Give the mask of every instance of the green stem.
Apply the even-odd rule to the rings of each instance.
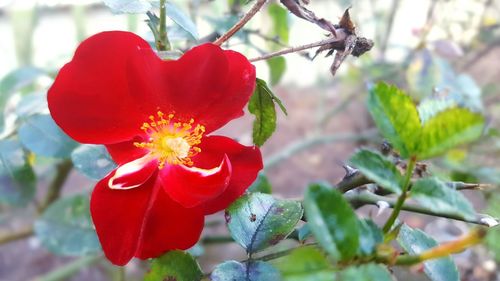
[[[402,192],[397,201],[389,218],[383,228],[384,233],[387,233],[392,227],[399,214],[404,203],[407,198],[407,194],[408,190],[416,163],[416,157],[412,156],[409,160],[407,164],[407,168],[405,174],[405,176],[402,187]]]
[[[167,33],[166,18],[166,0],[160,0],[160,10],[159,35],[159,39],[157,43],[157,47],[158,51],[166,51],[171,49],[170,43],[168,39]]]

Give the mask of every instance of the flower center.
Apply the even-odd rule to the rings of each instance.
[[[144,142],[133,142],[136,147],[148,149],[153,157],[158,159],[160,169],[164,167],[165,163],[172,165],[180,164],[189,166],[193,165],[191,158],[202,150],[195,145],[200,144],[206,128],[202,125],[198,125],[194,126],[194,119],[190,119],[188,123],[177,122],[173,122],[174,114],[169,114],[167,117],[163,112],[158,111],[156,116],[149,116],[150,121],[142,124],[141,128],[149,137],[148,141]]]

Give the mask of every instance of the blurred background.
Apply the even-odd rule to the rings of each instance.
[[[396,0],[311,0],[308,8],[318,15],[336,23],[346,8],[352,7],[350,11],[358,35],[375,41],[374,49],[358,58],[348,57],[333,78],[329,70],[334,58],[321,54],[312,60],[315,50],[291,54],[271,62],[256,62],[257,76],[269,82],[288,110],[288,117],[278,111],[278,124],[276,132],[263,148],[265,171],[276,196],[287,198],[301,197],[308,183],[321,180],[336,183],[345,175],[342,165],[359,146],[379,147],[382,142],[365,107],[367,88],[379,79],[396,84],[405,90],[417,101],[445,107],[453,103],[481,112],[487,117],[489,127],[484,137],[472,146],[453,150],[442,158],[428,163],[428,172],[453,180],[488,183],[495,186],[482,192],[466,191],[479,213],[500,217],[498,186],[500,182],[500,25],[500,0],[446,0],[424,1]],[[45,94],[59,69],[70,60],[78,43],[93,34],[107,30],[129,30],[152,42],[153,36],[146,23],[146,14],[115,14],[102,1],[86,0],[0,0],[0,107],[2,111],[0,140],[10,140],[0,144],[0,281],[49,280],[120,280],[122,273],[100,257],[93,238],[86,250],[74,250],[71,245],[86,242],[74,241],[65,250],[57,247],[59,237],[44,229],[59,229],[65,238],[71,237],[72,229],[80,227],[91,237],[93,232],[88,216],[87,198],[95,183],[113,164],[105,155],[98,159],[94,172],[82,168],[92,160],[78,158],[87,147],[79,147],[47,124],[40,116],[47,116]],[[278,1],[271,2],[239,33],[223,47],[242,51],[249,59],[282,48],[315,42],[326,38],[325,31],[310,23],[297,18],[280,8]],[[185,0],[171,2],[196,25],[196,37],[169,20],[169,37],[175,48],[182,50],[222,33],[233,25],[251,4],[236,0]],[[464,280],[500,280],[500,229],[490,231],[486,244],[454,256]],[[439,241],[451,240],[467,230],[465,223],[405,213],[407,224],[423,229]],[[206,271],[225,259],[244,258],[243,250],[233,245],[201,244],[193,249]],[[44,205],[60,198],[69,198],[83,207],[62,221],[54,220]],[[246,115],[220,130],[246,144],[251,144],[252,117]],[[225,233],[221,214],[209,218],[205,235],[220,235]],[[139,280],[147,266],[136,260],[125,269],[130,280]],[[412,280],[427,280],[415,273],[420,269],[396,269],[397,276]],[[378,211],[372,207],[364,207],[359,211],[374,216]],[[51,198],[52,187],[59,180],[65,183]],[[389,212],[383,212],[375,219],[383,221]]]

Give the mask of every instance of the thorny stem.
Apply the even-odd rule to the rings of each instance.
[[[171,49],[170,43],[168,39],[166,28],[166,0],[160,0],[160,12],[159,33],[159,40],[157,43],[157,47],[158,51],[166,51]]]
[[[243,27],[260,9],[267,1],[268,0],[258,0],[246,14],[231,28],[224,34],[219,38],[213,42],[214,44],[219,46],[223,44],[225,42]]]
[[[405,177],[402,186],[402,191],[400,196],[399,196],[397,201],[389,218],[386,223],[383,227],[383,232],[386,233],[390,230],[398,216],[405,201],[407,197],[408,188],[410,184],[413,173],[414,168],[416,164],[416,157],[412,156],[409,160],[407,164],[407,168],[405,173]]]

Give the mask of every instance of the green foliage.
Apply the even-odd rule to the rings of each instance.
[[[414,255],[418,254],[430,248],[437,246],[438,244],[435,240],[420,230],[412,228],[404,224],[401,228],[397,239],[399,243],[409,254]],[[424,262],[424,273],[433,281],[456,281],[460,280],[459,273],[456,266],[450,257],[437,259]]]
[[[247,190],[247,192],[255,193],[258,192],[267,194],[271,194],[272,192],[272,187],[269,181],[265,175],[261,172],[262,173],[259,173],[255,181],[250,186]]]
[[[89,206],[89,198],[85,195],[76,195],[71,197],[66,197],[58,200],[49,206],[42,215],[35,223],[35,234],[42,244],[49,250],[54,253],[59,255],[82,256],[100,252],[101,247],[94,229],[90,215]]]
[[[226,219],[229,230],[233,239],[243,247],[250,254],[276,244],[287,237],[293,231],[294,227],[301,218],[303,214],[302,208],[299,202],[288,200],[276,200],[270,195],[258,193],[252,193],[243,196],[232,204],[226,211]]]
[[[416,181],[413,185],[411,191],[411,197],[418,201],[423,206],[431,210],[442,213],[455,214],[467,219],[474,219],[476,216],[473,208],[469,201],[458,191],[450,187],[443,182],[435,178],[424,178]]]
[[[275,57],[265,61],[269,64],[268,65],[270,72],[270,84],[274,86],[275,85],[279,83],[286,70],[286,61],[284,57]]]
[[[359,240],[359,245],[358,254],[362,256],[367,256],[375,253],[377,245],[382,244],[384,239],[382,230],[370,219],[362,219],[358,221],[359,223],[359,233],[360,231]]]
[[[36,67],[26,66],[17,69],[9,73],[0,80],[0,108],[3,108],[5,104],[5,99],[10,95],[22,89],[27,86],[32,84],[40,77],[45,75],[44,71]]]
[[[341,281],[349,281],[353,280],[360,281],[393,281],[393,279],[388,271],[384,266],[376,264],[367,264],[359,266],[352,266],[345,269],[340,272],[336,280]]]
[[[419,118],[417,110],[410,97],[394,86],[390,86],[384,83],[379,83],[371,90],[368,106],[377,126],[384,137],[388,139],[397,151],[405,158],[416,156],[420,159],[425,159],[437,156],[456,146],[470,142],[480,137],[484,126],[484,118],[480,115],[463,108],[449,108],[432,117],[422,124]]]
[[[25,120],[25,121],[20,127],[18,133],[21,142],[26,148],[40,156],[63,158],[69,157],[73,150],[78,144],[66,135],[56,124],[53,120],[50,115],[33,115]]]
[[[144,280],[147,281],[162,281],[166,280],[187,281],[194,281],[201,280],[203,274],[196,260],[189,254],[178,250],[170,251],[159,258],[153,259],[150,271],[145,275]]]
[[[312,235],[309,225],[307,223],[298,229],[298,238],[300,242],[302,242],[304,241]]]
[[[496,260],[500,262],[500,243],[497,242],[500,241],[500,226],[496,226],[489,229],[486,239],[486,244],[488,249],[493,253]],[[493,192],[488,200],[488,204],[487,213],[495,217],[500,217],[500,194]]]
[[[171,2],[166,2],[166,7],[167,17],[168,17],[180,27],[188,33],[194,40],[198,40],[199,35],[198,34],[197,28],[195,24],[188,15],[187,15],[176,5]]]
[[[289,41],[289,30],[288,11],[280,5],[275,3],[268,4],[268,12],[271,17],[272,21],[272,35],[277,36],[282,43],[287,44]]]
[[[0,143],[0,202],[3,203],[12,205],[23,206],[27,205],[34,196],[35,192],[36,178],[33,170],[27,159],[28,158],[20,143],[16,140],[1,140]]]
[[[359,242],[359,228],[357,216],[349,204],[339,191],[323,184],[314,184],[309,187],[305,195],[304,202],[304,207],[307,220],[311,230],[318,242],[327,252],[333,259],[339,259],[346,260],[352,258],[358,250]]]
[[[351,157],[350,161],[362,174],[382,187],[394,193],[399,194],[401,193],[401,188],[403,181],[403,177],[395,165],[388,159],[384,156],[374,151],[362,149],[358,151]]]
[[[290,254],[274,261],[272,263],[281,273],[284,281],[333,281],[335,273],[331,265],[325,255],[317,249],[313,247],[305,247],[296,249]]]
[[[153,3],[158,1],[148,0],[147,1],[141,0],[103,0],[104,4],[110,8],[112,12],[118,14],[127,13],[131,14],[138,13],[145,13],[150,10],[154,7]]]
[[[103,145],[89,145],[85,144],[87,145],[82,145],[75,149],[71,154],[71,158],[75,168],[81,172],[85,175],[92,179],[99,180],[101,179],[114,169],[116,165],[106,149]]]
[[[281,280],[281,276],[278,270],[268,263],[260,261],[251,261],[244,263],[240,263],[236,261],[226,261],[216,267],[210,276],[211,281],[258,281]]]

